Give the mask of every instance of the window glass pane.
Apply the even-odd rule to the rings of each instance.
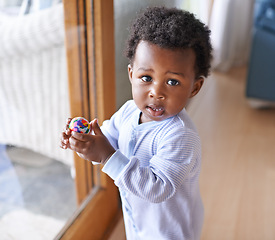
[[[65,151],[59,148],[59,138],[66,119],[70,115],[69,106],[68,85],[64,39],[64,24],[62,3],[58,0],[41,0],[37,1],[13,0],[13,1],[0,1],[0,27],[1,31],[0,44],[0,149],[0,235],[5,239],[53,239],[77,207],[74,179],[73,155],[71,151]]]

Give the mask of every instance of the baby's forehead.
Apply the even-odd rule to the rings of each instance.
[[[147,50],[148,49],[155,48],[153,49],[158,49],[170,52],[186,54],[186,52],[190,52],[191,50],[195,55],[195,52],[193,48],[188,46],[189,45],[183,46],[176,46],[166,45],[155,43],[151,41],[145,40],[144,41],[143,39],[139,41],[135,49],[135,55],[138,50],[139,50],[141,45],[146,45]]]
[[[196,59],[195,52],[190,48],[183,48],[185,49],[179,48],[169,48],[159,47],[161,46],[145,41],[143,41],[138,44],[133,62],[145,63],[150,65],[150,61],[156,61],[160,59],[164,62],[165,62],[169,65],[170,62],[176,64],[177,62],[182,63],[190,63],[194,64]]]

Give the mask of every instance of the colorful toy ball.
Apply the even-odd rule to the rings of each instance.
[[[90,125],[89,121],[82,117],[76,117],[72,119],[69,125],[69,129],[75,132],[82,133],[89,133],[90,131]]]

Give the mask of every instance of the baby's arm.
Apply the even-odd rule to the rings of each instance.
[[[68,148],[78,153],[80,157],[91,162],[95,162],[104,163],[115,151],[115,150],[101,131],[101,130],[98,124],[97,118],[90,123],[93,131],[95,135],[90,134],[86,134],[74,132],[69,130],[68,127],[70,120],[68,120],[66,127],[62,134],[61,141],[61,147],[65,149]]]

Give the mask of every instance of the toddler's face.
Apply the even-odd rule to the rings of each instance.
[[[203,78],[195,79],[195,55],[192,49],[180,50],[174,50],[162,48],[158,46],[142,40],[137,47],[133,64],[128,66],[129,78],[131,82],[133,98],[137,106],[142,112],[140,122],[157,121],[162,121],[177,114],[186,106],[188,99],[196,95],[199,91],[203,83]]]

